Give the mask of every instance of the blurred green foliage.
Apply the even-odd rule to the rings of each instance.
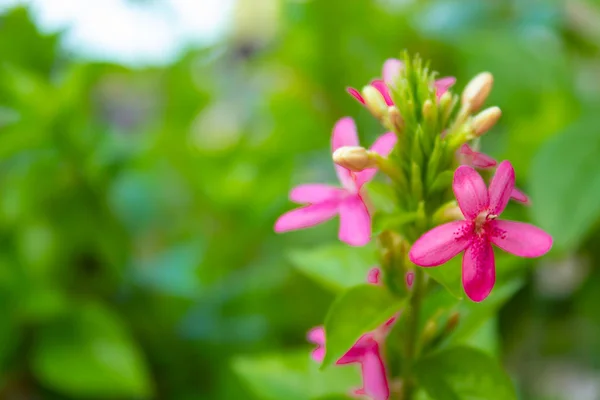
[[[532,208],[512,205],[507,214],[516,219],[531,220],[555,235],[556,247],[543,261],[526,261],[514,266],[527,281],[494,319],[464,334],[491,354],[499,354],[517,384],[522,399],[579,399],[572,391],[585,386],[582,376],[600,381],[600,252],[596,243],[600,238],[600,158],[598,114],[600,107],[600,5],[582,0],[430,1],[333,1],[239,0],[231,34],[214,47],[190,51],[168,67],[136,69],[121,65],[78,60],[60,46],[60,34],[41,34],[24,8],[0,15],[0,308],[4,317],[0,323],[0,397],[7,399],[200,399],[281,398],[282,389],[290,399],[341,398],[355,377],[334,369],[328,386],[313,371],[304,337],[307,329],[321,323],[344,274],[343,287],[357,283],[375,260],[371,253],[337,256],[336,223],[276,237],[271,228],[277,216],[291,207],[285,198],[291,185],[308,182],[335,182],[329,151],[330,130],[337,118],[355,115],[365,144],[382,132],[375,121],[343,90],[348,85],[359,87],[380,73],[381,62],[405,49],[431,60],[434,69],[457,78],[459,91],[473,74],[488,69],[497,79],[489,104],[498,104],[505,113],[499,125],[482,140],[482,148],[497,158],[512,160],[520,187],[532,195]],[[489,317],[507,298],[480,311]],[[556,371],[576,382],[557,385]],[[478,366],[485,356],[474,354]]]

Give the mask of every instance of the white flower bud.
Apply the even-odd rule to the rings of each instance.
[[[359,172],[369,168],[376,168],[376,162],[370,155],[368,150],[359,146],[344,146],[337,149],[333,154],[333,160],[336,164],[355,172]]]
[[[471,112],[475,112],[480,109],[490,93],[493,85],[493,75],[488,72],[484,72],[475,76],[466,86],[462,94],[462,104],[468,106]]]
[[[497,122],[501,116],[502,113],[499,107],[494,106],[486,109],[479,113],[472,119],[471,124],[473,131],[476,136],[481,136],[493,127]]]

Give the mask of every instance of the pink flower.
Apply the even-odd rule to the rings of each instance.
[[[469,165],[475,168],[482,169],[487,169],[495,167],[497,165],[497,161],[491,157],[483,153],[475,151],[466,143],[459,148],[458,153],[459,162],[464,165]],[[511,195],[511,199],[526,204],[530,204],[530,201],[527,195],[517,188],[513,188]]]
[[[388,106],[393,106],[394,103],[389,92],[389,86],[393,84],[395,80],[400,73],[404,66],[403,62],[397,59],[387,59],[384,63],[382,71],[382,75],[383,79],[376,79],[371,81],[370,85],[379,91]],[[434,86],[436,90],[436,96],[438,101],[442,95],[447,92],[450,87],[453,86],[456,81],[455,77],[445,77],[435,81]],[[365,99],[357,89],[350,87],[346,91],[364,105],[366,104]]]
[[[396,319],[395,315],[383,325],[372,332],[367,333],[360,337],[358,340],[336,363],[338,365],[353,363],[360,363],[363,380],[363,387],[353,392],[358,395],[366,395],[375,400],[387,400],[389,396],[389,387],[386,374],[385,366],[380,353],[379,340],[383,340],[391,328]],[[325,332],[323,327],[319,326],[310,330],[307,335],[308,341],[317,345],[312,354],[312,358],[319,363],[323,361],[325,354]],[[367,279],[369,283],[377,285],[381,284],[380,279],[381,270],[375,267],[369,271]]]
[[[498,167],[488,189],[480,175],[470,166],[460,166],[455,173],[452,187],[465,220],[451,222],[437,227],[424,234],[414,243],[408,255],[412,262],[423,267],[440,266],[464,250],[462,265],[462,278],[463,286],[468,297],[477,302],[484,300],[490,294],[495,282],[495,262],[492,244],[517,256],[532,258],[541,256],[550,250],[552,243],[552,237],[542,230],[532,225],[524,223],[497,219],[506,206],[514,187],[515,175],[512,165],[507,161],[503,161]]]
[[[279,233],[299,229],[307,228],[326,221],[339,214],[340,218],[339,239],[353,246],[361,246],[366,244],[370,241],[371,233],[371,217],[364,200],[363,185],[371,180],[375,175],[377,170],[373,168],[364,170],[360,172],[353,172],[343,167],[335,165],[336,172],[343,188],[320,184],[306,184],[295,187],[290,193],[290,200],[308,205],[288,212],[281,216],[275,223],[275,231]],[[358,146],[358,138],[355,123],[351,118],[347,117],[339,120],[334,127],[332,139],[332,151],[344,146]],[[396,142],[396,135],[390,132],[379,137],[370,149],[385,157],[390,153]]]

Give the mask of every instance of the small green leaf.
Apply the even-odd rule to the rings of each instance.
[[[323,367],[330,365],[346,353],[364,333],[373,330],[385,322],[403,306],[404,299],[395,297],[383,286],[363,284],[351,288],[339,295],[330,308],[325,320],[326,341],[327,345],[325,358],[323,362]]]
[[[467,347],[457,347],[432,354],[420,360],[415,367],[416,375],[420,385],[426,390],[431,397],[437,400],[471,400],[475,399],[498,400],[516,400],[516,394],[509,377],[492,357],[478,350]]]
[[[32,368],[35,375],[41,382],[57,391],[76,398],[88,397],[101,398],[149,398],[152,393],[152,385],[141,353],[117,316],[98,304],[85,304],[78,307],[73,314],[44,328],[39,332],[33,352]]]
[[[352,247],[339,243],[324,246],[314,249],[300,249],[291,251],[288,256],[292,264],[300,271],[326,287],[335,291],[339,291],[352,286],[365,282],[369,269],[377,264],[376,253],[372,246],[356,247]]]
[[[555,246],[564,249],[572,248],[578,244],[600,218],[600,163],[598,163],[598,153],[600,149],[599,119],[595,116],[578,122],[544,144],[532,163],[530,184],[532,201],[536,206],[531,208],[535,222],[553,236]]]
[[[317,363],[310,358],[310,350],[284,354],[263,355],[255,357],[240,357],[233,360],[232,368],[244,382],[249,389],[258,397],[265,400],[277,400],[346,399],[345,395],[351,388],[360,386],[360,376],[358,371],[351,367],[344,367],[332,368],[326,371],[319,371]]]

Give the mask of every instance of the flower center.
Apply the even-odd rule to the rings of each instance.
[[[488,211],[482,211],[475,219],[475,232],[477,235],[481,235],[484,233],[487,222],[493,220],[497,218],[497,215],[492,214]]]

